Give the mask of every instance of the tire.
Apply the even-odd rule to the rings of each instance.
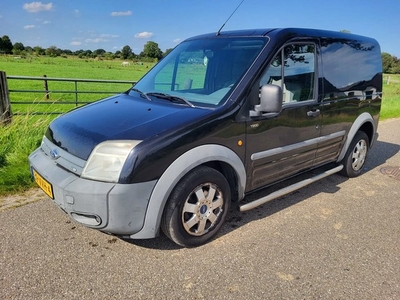
[[[218,232],[222,226],[226,218],[230,206],[231,198],[230,187],[226,179],[221,173],[214,169],[204,166],[200,166],[189,173],[179,182],[172,192],[166,205],[161,223],[161,228],[168,238],[177,244],[186,247],[194,247],[204,244],[213,238]]]
[[[355,136],[350,145],[342,161],[344,167],[340,173],[344,176],[351,178],[361,175],[364,166],[366,161],[367,156],[369,149],[369,139],[365,132],[361,131],[358,131]]]

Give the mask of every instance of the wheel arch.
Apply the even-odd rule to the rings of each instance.
[[[347,135],[345,143],[337,160],[338,162],[343,159],[351,143],[355,136],[358,131],[362,131],[366,133],[369,138],[369,147],[371,147],[376,139],[377,126],[378,124],[370,114],[365,112],[358,116],[358,117],[353,123]]]
[[[237,201],[243,198],[239,191],[239,179],[238,175],[235,170],[231,165],[226,162],[213,160],[214,161],[210,161],[203,164],[201,165],[207,166],[216,170],[223,174],[225,178],[226,178],[230,186],[231,193],[232,199],[233,202]]]
[[[359,129],[358,131],[362,131],[365,132],[369,139],[369,146],[370,148],[373,143],[374,135],[374,128],[371,122],[365,122]]]
[[[139,232],[130,236],[132,238],[149,238],[157,236],[159,232],[162,215],[164,211],[165,205],[173,189],[180,180],[189,172],[198,166],[205,165],[215,169],[222,173],[227,179],[230,184],[231,191],[233,196],[233,200],[241,200],[244,196],[244,191],[246,183],[246,172],[243,163],[238,155],[232,150],[222,145],[208,144],[191,149],[183,154],[174,161],[170,165],[157,182],[150,196],[143,227]],[[233,186],[232,181],[235,183]]]

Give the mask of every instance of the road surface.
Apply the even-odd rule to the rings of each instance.
[[[79,225],[73,222],[47,199],[16,208],[0,211],[0,299],[400,299],[400,179],[393,170],[400,167],[400,118],[379,123],[380,138],[370,153],[365,172],[361,177],[350,179],[335,175],[245,213],[232,209],[223,230],[216,239],[204,246],[192,249],[179,248],[163,236],[149,240],[125,241]],[[264,190],[253,198],[268,194],[272,190]]]

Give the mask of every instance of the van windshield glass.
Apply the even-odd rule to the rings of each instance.
[[[239,38],[230,38],[216,37],[218,38],[200,39],[183,42],[179,45],[142,78],[135,86],[135,90],[139,90],[150,98],[157,98],[159,101],[167,97],[156,97],[161,94],[183,99],[195,106],[200,106],[215,107],[223,104],[233,89],[239,82],[267,42],[266,38],[255,37]],[[173,104],[179,104],[179,102],[172,101]],[[184,103],[180,100],[180,104]]]

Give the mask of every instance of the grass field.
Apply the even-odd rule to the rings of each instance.
[[[64,58],[64,57],[49,58],[43,57],[19,58],[15,58],[11,56],[0,56],[0,69],[7,72],[7,75],[30,76],[41,76],[46,75],[49,77],[74,78],[82,78],[126,80],[138,80],[146,71],[151,66],[155,64],[149,63],[135,64],[131,63],[130,67],[125,67],[121,66],[121,60],[106,60],[84,59],[73,57]]]
[[[22,94],[11,94],[11,101],[48,101],[48,105],[38,105],[34,103],[29,105],[12,105],[13,113],[20,111],[21,115],[14,116],[13,121],[10,125],[0,127],[0,195],[25,191],[35,185],[31,180],[27,158],[30,153],[40,145],[41,139],[49,122],[54,119],[55,115],[33,115],[32,112],[41,111],[51,112],[68,110],[74,107],[73,105],[57,105],[58,102],[74,100],[75,94],[51,94],[49,100],[44,99],[44,93]],[[121,67],[121,60],[107,61],[88,60],[75,58],[41,58],[34,57],[26,59],[16,59],[10,56],[0,56],[0,71],[6,71],[8,76],[35,76],[40,77],[44,75],[48,77],[65,78],[100,79],[138,81],[153,64],[146,63],[142,64],[132,64],[128,67]],[[390,118],[400,117],[400,75],[390,75],[390,84],[387,85],[387,74],[384,79],[383,100],[381,115],[381,121]],[[43,81],[9,80],[9,89],[27,89],[38,90],[43,89]],[[99,85],[88,83],[87,86],[80,86],[79,89],[98,90],[110,90],[116,93],[127,90],[131,85],[103,84]],[[49,82],[49,90],[74,90],[73,86],[65,86],[65,83]],[[79,101],[95,100],[105,96],[85,94],[85,98]]]
[[[400,74],[392,75],[391,73],[390,78],[390,82],[391,83],[387,84],[387,79],[389,75],[384,75],[383,92],[383,99],[381,111],[381,120],[385,120],[391,118],[400,118]]]
[[[62,57],[52,58],[41,57],[19,58],[15,58],[11,56],[0,56],[0,71],[6,71],[7,76],[19,76],[42,77],[45,75],[50,78],[98,79],[105,80],[110,80],[129,81],[134,82],[144,75],[146,71],[154,65],[149,63],[135,63],[131,62],[131,66],[125,67],[121,66],[121,60],[108,60],[82,59],[71,57],[66,58]],[[75,107],[75,105],[58,104],[58,103],[75,101],[75,93],[63,93],[51,92],[48,99],[46,99],[44,89],[44,81],[40,80],[29,80],[9,79],[8,84],[9,90],[36,90],[41,92],[31,92],[27,93],[17,92],[11,92],[10,97],[12,102],[26,102],[30,101],[41,102],[46,102],[52,105],[52,109],[57,112],[65,112]],[[94,101],[131,88],[132,84],[101,83],[85,82],[79,82],[77,87],[79,91],[110,91],[110,94],[94,94],[90,93],[78,94],[78,102]],[[48,87],[49,91],[75,91],[75,82],[48,81]],[[13,103],[12,108],[13,113],[17,114],[21,112],[30,111],[32,107]],[[47,105],[34,106],[36,111],[48,111]]]

